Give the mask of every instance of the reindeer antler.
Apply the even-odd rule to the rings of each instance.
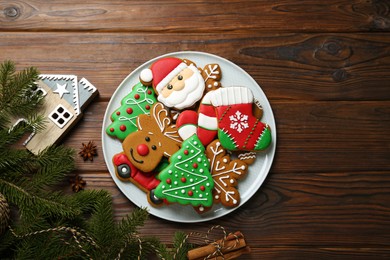
[[[160,130],[163,135],[177,142],[181,143],[182,141],[179,135],[177,130],[176,125],[172,124],[172,122],[168,112],[165,108],[162,103],[157,102],[152,108],[152,109],[151,113],[154,118],[156,123]]]

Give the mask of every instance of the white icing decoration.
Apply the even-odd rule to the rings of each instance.
[[[180,160],[182,159],[182,156],[178,155],[180,156],[176,157]]]
[[[249,128],[248,119],[248,115],[242,114],[238,109],[235,114],[230,116],[229,115],[230,125],[230,129],[236,130],[236,131],[240,133],[245,129]]]
[[[143,82],[148,83],[146,82],[151,82],[153,79],[153,74],[151,70],[152,69],[146,69],[142,70],[140,74],[140,78]]]

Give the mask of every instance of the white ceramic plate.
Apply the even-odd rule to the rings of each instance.
[[[269,171],[274,157],[276,144],[276,127],[274,118],[271,107],[263,91],[253,78],[241,68],[226,59],[211,54],[200,52],[178,52],[167,54],[148,61],[136,69],[124,79],[112,96],[105,113],[102,131],[102,147],[106,164],[111,175],[116,184],[126,197],[139,207],[147,207],[150,214],[170,221],[191,223],[207,221],[221,217],[237,209],[246,202],[258,191]],[[216,203],[208,213],[199,214],[190,206],[184,206],[176,204],[155,208],[148,203],[146,194],[138,188],[132,183],[120,181],[116,176],[112,159],[115,154],[122,152],[121,142],[107,135],[105,130],[111,122],[110,115],[120,106],[120,102],[131,90],[134,85],[139,82],[139,75],[142,70],[149,67],[154,61],[167,56],[172,56],[184,59],[185,58],[195,62],[198,67],[203,68],[206,64],[217,63],[221,66],[222,76],[221,82],[224,87],[235,86],[245,86],[251,89],[255,98],[259,101],[263,108],[264,113],[262,121],[269,124],[272,132],[272,144],[266,152],[261,152],[257,154],[257,158],[254,164],[250,165],[248,174],[244,179],[239,181],[238,186],[241,196],[241,202],[239,206],[235,208],[228,208]]]

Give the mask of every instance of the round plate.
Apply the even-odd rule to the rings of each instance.
[[[116,184],[126,197],[139,207],[147,207],[150,214],[170,221],[190,223],[201,222],[218,218],[227,214],[237,209],[251,198],[261,186],[269,171],[275,154],[276,134],[276,127],[274,118],[271,107],[264,93],[260,87],[252,77],[242,69],[233,63],[225,59],[215,55],[201,52],[177,52],[167,54],[148,61],[136,69],[124,79],[112,96],[105,113],[102,131],[102,148],[106,164],[111,175]],[[262,120],[270,125],[273,140],[270,147],[264,152],[257,153],[257,157],[255,163],[249,166],[249,171],[246,177],[238,182],[238,189],[241,195],[241,201],[239,206],[234,208],[227,208],[220,204],[214,204],[211,210],[203,214],[199,214],[190,206],[183,206],[178,204],[166,205],[156,208],[149,204],[145,193],[133,184],[129,182],[122,182],[116,176],[112,159],[115,154],[122,152],[121,142],[107,135],[105,130],[111,122],[110,115],[120,106],[120,102],[131,90],[134,85],[139,82],[139,75],[142,70],[149,67],[154,61],[167,56],[172,56],[193,61],[198,67],[202,68],[208,64],[216,63],[220,65],[222,73],[222,77],[221,82],[223,87],[235,86],[246,86],[253,92],[254,96],[262,105],[264,114]]]

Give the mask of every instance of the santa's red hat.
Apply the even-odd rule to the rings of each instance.
[[[152,85],[157,92],[158,93],[176,76],[184,69],[188,66],[181,59],[173,57],[167,57],[158,60],[152,64],[150,68],[142,70],[140,74],[140,81],[145,85]]]

